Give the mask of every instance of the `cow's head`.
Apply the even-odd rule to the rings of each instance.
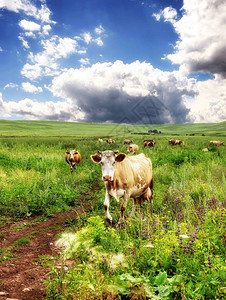
[[[69,160],[72,161],[74,157],[74,155],[78,154],[78,151],[74,150],[70,150],[72,151],[66,151],[66,155],[67,153],[70,157]]]
[[[98,163],[102,166],[102,179],[105,181],[113,181],[115,169],[116,167],[116,162],[120,162],[124,160],[126,156],[126,155],[122,153],[118,154],[118,152],[119,151],[113,151],[107,150],[102,152],[98,151],[99,153],[100,154],[91,155],[91,160],[92,158],[93,162]],[[117,153],[118,155],[116,156]]]

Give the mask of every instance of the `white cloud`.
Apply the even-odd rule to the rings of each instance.
[[[119,122],[126,118],[131,122],[143,122],[147,121],[155,123],[161,123],[165,122],[170,123],[182,123],[190,120],[188,116],[189,111],[184,103],[184,95],[193,97],[195,93],[194,90],[195,80],[182,77],[178,72],[164,72],[154,68],[151,64],[144,62],[142,63],[138,61],[130,64],[124,64],[121,60],[114,63],[98,63],[88,68],[74,69],[69,69],[59,76],[53,79],[51,90],[54,95],[66,99],[81,108],[84,113],[84,120],[96,122]],[[149,108],[155,104],[159,106],[159,111],[153,109],[149,112]],[[138,107],[140,116],[138,118],[138,111],[135,113],[135,107]]]
[[[59,58],[65,58],[73,54],[78,52],[77,48],[78,44],[76,40],[69,38],[61,38],[57,36],[53,36],[49,39],[41,40],[41,44],[43,47],[43,51],[36,54],[30,52],[28,58],[30,62],[25,64],[21,72],[22,75],[32,80],[37,78],[41,76],[51,76],[58,75],[60,71],[60,67],[57,62]]]
[[[25,49],[29,49],[31,47],[27,44],[29,43],[23,38],[25,37],[19,36],[18,39],[22,41],[23,48]]]
[[[43,3],[40,9],[39,9],[29,0],[0,0],[0,8],[6,9],[13,12],[18,13],[22,11],[28,16],[34,17],[36,19],[41,21],[42,22],[51,23],[55,23],[55,22],[50,20],[51,11],[48,8],[44,1],[42,1]]]
[[[9,118],[13,116],[24,118],[30,120],[49,120],[68,121],[73,122],[83,118],[83,113],[74,105],[69,102],[62,101],[54,102],[53,101],[41,102],[35,101],[27,98],[18,102],[12,101],[7,102],[2,100],[2,95],[0,92],[0,117]]]
[[[23,30],[28,31],[40,31],[41,27],[40,25],[32,21],[22,20],[19,23],[19,25]]]
[[[94,36],[92,36],[90,32],[86,32],[82,34],[81,33],[81,38],[76,36],[75,38],[78,40],[80,40],[82,39],[87,45],[91,43],[95,43],[99,46],[103,46],[103,37],[106,36],[102,34],[106,31],[105,30],[100,24],[100,26],[95,28],[94,31],[95,35]],[[96,34],[99,37],[95,37]]]
[[[92,37],[90,33],[89,32],[85,32],[87,33],[82,34],[82,36],[86,44],[88,44],[92,41]]]
[[[189,114],[193,122],[218,122],[226,120],[226,79],[221,79],[218,75],[215,79],[204,81],[197,82],[196,86],[197,90],[196,96],[192,99],[186,99],[186,105],[190,110]]]
[[[96,44],[99,46],[103,46],[103,42],[101,38],[99,37],[96,39],[95,40]]]
[[[9,88],[17,88],[18,86],[19,85],[12,82],[11,82],[4,86],[4,89]]]
[[[49,25],[45,25],[41,28],[43,29],[43,34],[45,35],[49,35],[49,31],[52,29],[50,25],[48,24]]]
[[[37,87],[28,82],[23,82],[22,84],[22,88],[25,92],[34,93],[38,93],[42,92],[42,88],[41,87]]]
[[[100,35],[105,32],[105,30],[101,24],[100,26],[95,28],[95,30],[94,30],[96,34]]]
[[[183,70],[188,73],[200,71],[209,72],[213,74],[219,74],[226,78],[226,34],[225,36],[226,28],[226,24],[225,20],[226,10],[225,0],[207,0],[203,1],[189,0],[184,0],[184,4],[182,9],[183,15],[181,19],[173,23],[175,30],[179,34],[179,39],[176,44],[174,53],[167,55],[167,58],[171,60],[175,64],[180,64]]]
[[[81,58],[79,61],[82,66],[89,65],[90,65],[90,61],[89,58]]]
[[[177,11],[173,8],[171,7],[167,7],[165,8],[158,13],[154,13],[153,16],[157,19],[155,20],[160,21],[161,17],[162,19],[163,17],[166,22],[175,23],[176,21],[177,15]]]
[[[33,80],[41,76],[42,74],[42,67],[40,65],[36,64],[33,65],[26,63],[23,68],[21,72],[22,75],[30,79],[31,80]]]

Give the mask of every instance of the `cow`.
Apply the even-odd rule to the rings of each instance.
[[[148,140],[144,140],[144,145],[143,143],[144,147],[148,147],[146,146],[150,147],[154,147],[156,143],[155,140],[154,140],[146,139]]]
[[[169,145],[179,145],[184,144],[184,141],[179,140],[175,140],[171,139],[169,141]]]
[[[108,139],[105,141],[109,144],[112,144],[116,142],[112,139]]]
[[[127,139],[125,139],[124,142],[124,144],[130,144],[134,141]]]
[[[225,146],[224,142],[220,141],[211,141],[210,140],[209,145],[221,146],[221,145]]]
[[[139,146],[135,144],[130,144],[132,145],[127,146],[127,152],[132,153],[137,153],[139,149]]]
[[[71,151],[66,151],[66,155],[65,158],[66,162],[70,165],[71,173],[71,174],[73,173],[73,169],[76,169],[77,165],[81,160],[81,156],[79,152],[75,150],[69,150]]]
[[[109,203],[111,198],[114,197],[118,203],[119,199],[123,197],[123,201],[121,207],[121,212],[118,224],[120,225],[124,218],[124,212],[127,206],[129,199],[133,197],[133,206],[130,217],[135,211],[137,202],[141,205],[141,201],[145,199],[149,201],[153,199],[153,184],[152,161],[143,154],[141,154],[134,156],[128,156],[123,153],[117,153],[120,151],[113,151],[107,150],[102,152],[99,151],[99,154],[91,155],[93,162],[100,164],[102,169],[102,180],[104,181],[106,189],[104,205],[105,211],[105,216],[108,223],[112,224],[113,220],[109,210]]]
[[[99,143],[103,144],[101,143],[103,143],[103,139],[99,138],[98,139]]]

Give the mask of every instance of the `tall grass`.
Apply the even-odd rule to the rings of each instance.
[[[150,203],[145,202],[133,218],[127,218],[121,228],[107,228],[105,225],[103,203],[105,190],[101,177],[100,167],[91,161],[90,156],[100,150],[111,149],[126,153],[126,147],[123,142],[125,136],[114,136],[116,144],[99,144],[96,137],[91,136],[87,138],[75,137],[41,137],[1,138],[0,149],[0,214],[21,218],[38,214],[50,215],[56,212],[61,212],[85,202],[89,203],[90,211],[79,219],[70,220],[72,226],[61,238],[59,243],[65,245],[64,262],[61,269],[57,266],[53,268],[47,284],[48,299],[220,299],[224,299],[225,261],[225,233],[223,224],[225,216],[225,192],[226,188],[225,173],[225,147],[211,147],[207,153],[201,150],[208,147],[210,138],[205,136],[200,137],[181,135],[176,138],[184,139],[185,145],[171,147],[167,140],[173,136],[160,135],[156,136],[156,146],[152,148],[143,148],[143,139],[149,136],[128,135],[139,147],[141,152],[152,159],[154,178],[154,194],[153,215]],[[64,159],[66,149],[76,149],[82,154],[82,160],[72,175]],[[120,205],[112,199],[110,205],[111,214],[116,223],[119,217]],[[73,265],[67,265],[67,257],[72,257]],[[129,214],[131,207],[130,202],[126,213]]]

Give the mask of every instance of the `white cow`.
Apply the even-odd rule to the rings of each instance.
[[[112,223],[112,218],[109,211],[109,203],[111,198],[113,197],[119,202],[120,197],[124,199],[121,206],[121,213],[119,221],[119,225],[121,223],[124,217],[124,212],[126,208],[129,198],[133,198],[134,201],[132,210],[131,215],[132,216],[136,208],[136,204],[141,202],[144,199],[148,200],[152,200],[153,196],[153,184],[152,165],[151,160],[144,155],[145,154],[141,154],[134,156],[128,156],[123,153],[118,154],[118,151],[111,151],[107,150],[102,152],[99,151],[99,155],[97,154],[91,156],[91,158],[95,163],[99,163],[102,168],[102,178],[105,184],[106,190],[104,205],[105,211],[105,216],[108,222]]]

